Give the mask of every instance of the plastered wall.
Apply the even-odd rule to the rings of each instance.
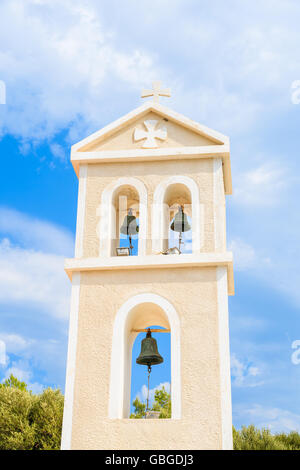
[[[72,434],[72,449],[199,449],[213,449],[222,447],[221,425],[220,374],[218,334],[218,316],[216,268],[181,268],[171,270],[167,269],[82,273],[80,291],[78,332]],[[182,414],[181,420],[112,420],[108,418],[111,348],[112,333],[116,312],[129,297],[146,292],[154,293],[166,298],[175,308],[180,318],[181,342]]]

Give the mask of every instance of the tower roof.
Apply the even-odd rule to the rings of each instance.
[[[222,158],[223,162],[224,184],[226,194],[231,194],[232,190],[230,162],[230,150],[229,137],[196,122],[156,102],[149,101],[72,146],[71,153],[71,161],[78,176],[80,164],[105,162],[162,160],[179,159],[210,158]],[[147,147],[141,141],[146,139],[146,133],[152,131],[151,138],[152,145]],[[165,125],[169,127],[169,135],[167,140]],[[139,128],[139,138],[133,133]],[[160,128],[153,134],[156,125]],[[149,120],[143,121],[143,117]],[[154,145],[157,139],[158,144]]]

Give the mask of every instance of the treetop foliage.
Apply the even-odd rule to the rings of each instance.
[[[0,382],[0,388],[3,387],[14,387],[22,391],[27,391],[27,384],[24,382],[19,380],[11,374],[9,378],[5,380],[2,384]]]
[[[163,387],[155,391],[154,400],[153,407],[152,405],[151,411],[160,411],[159,418],[162,419],[171,418],[171,398],[169,393],[165,389],[165,387]],[[131,419],[141,419],[145,417],[146,413],[146,405],[140,401],[137,396],[133,402],[134,412],[130,416]]]
[[[4,383],[0,385],[0,450],[43,450],[60,449],[61,434],[64,398],[60,391],[49,388],[44,390],[41,394],[36,395],[27,390],[27,385],[11,375]]]
[[[300,434],[294,431],[288,434],[282,433],[276,434],[272,434],[269,429],[257,429],[253,424],[247,427],[243,426],[241,430],[236,430],[233,426],[233,435],[234,449],[237,450],[300,450]]]

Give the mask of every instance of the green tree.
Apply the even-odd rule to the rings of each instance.
[[[155,391],[154,400],[152,410],[156,411],[160,411],[160,413],[159,418],[162,419],[171,418],[171,398],[170,394],[166,391],[164,385],[162,388]]]
[[[27,391],[27,384],[24,382],[20,381],[15,377],[14,377],[12,373],[9,378],[4,381],[3,384],[0,384],[0,388],[3,387],[13,387],[18,389],[22,391]]]
[[[280,433],[275,436],[277,441],[279,441],[285,445],[287,449],[294,450],[300,450],[300,434],[297,432],[293,431],[288,434],[282,433]]]
[[[0,388],[0,450],[25,450],[32,449],[34,445],[35,435],[34,429],[31,425],[28,418],[30,410],[32,405],[33,397],[31,393],[25,390],[20,390],[19,388],[11,386],[5,386]]]
[[[160,412],[159,418],[162,419],[171,418],[171,399],[170,394],[166,391],[164,387],[160,389],[155,391],[154,400],[153,406],[152,406],[151,410]],[[137,398],[133,401],[134,411],[130,416],[131,419],[140,419],[145,417],[146,413],[146,405],[139,400],[139,398]]]
[[[28,415],[29,421],[34,429],[35,434],[34,449],[39,450],[44,450],[59,449],[60,447],[62,423],[64,403],[64,398],[60,391],[49,388],[44,390],[42,394],[36,396],[33,402]]]
[[[141,418],[145,417],[145,415],[146,405],[141,402],[137,396],[136,399],[133,401],[134,411],[130,416],[131,419],[141,419]]]
[[[11,375],[0,387],[0,450],[6,450],[59,449],[60,447],[64,397],[59,390],[46,389],[42,393],[37,395],[27,390],[26,384],[20,381]]]
[[[272,435],[269,429],[257,429],[253,424],[247,427],[243,426],[241,430],[237,430],[233,427],[233,441],[235,450],[300,450],[300,435],[296,432],[292,432],[288,434],[282,433]]]

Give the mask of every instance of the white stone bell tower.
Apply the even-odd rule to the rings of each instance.
[[[225,194],[231,194],[229,138],[189,119],[158,103],[159,96],[170,96],[170,90],[160,90],[160,82],[155,82],[153,89],[144,91],[142,97],[153,96],[153,100],[146,103],[72,147],[71,160],[79,180],[75,257],[65,261],[65,269],[72,283],[68,354],[62,444],[62,449],[232,449],[232,432],[228,308],[228,295],[234,295],[232,255],[226,248]],[[132,347],[137,334],[134,330],[152,325],[170,329],[171,339],[171,383],[172,419],[129,420]],[[166,254],[171,247],[169,227],[177,205],[183,206],[192,227],[188,253]],[[117,256],[120,239],[121,221],[129,210],[139,221],[138,246],[134,256]]]

